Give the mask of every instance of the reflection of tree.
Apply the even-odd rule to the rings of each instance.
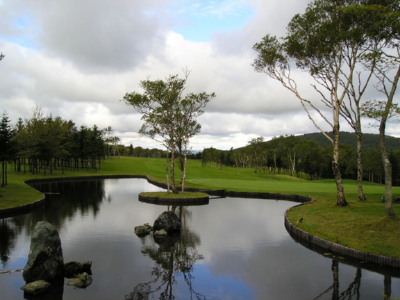
[[[132,292],[124,298],[129,300],[148,299],[151,294],[159,293],[159,299],[175,299],[173,292],[173,285],[178,284],[175,275],[179,273],[183,275],[184,280],[189,289],[190,295],[190,299],[206,299],[204,296],[194,290],[192,285],[194,266],[197,260],[202,260],[203,256],[197,252],[196,246],[200,244],[200,237],[187,228],[185,218],[187,211],[182,207],[180,207],[179,215],[181,220],[181,235],[170,236],[163,238],[155,238],[148,236],[142,240],[145,244],[141,252],[146,256],[149,256],[155,263],[151,274],[155,278],[148,282],[138,284]]]
[[[354,299],[359,300],[360,298],[361,275],[361,268],[359,267],[357,268],[356,275],[353,281],[346,290],[340,293],[339,284],[339,264],[337,260],[333,258],[332,265],[331,269],[333,274],[333,284],[327,289],[315,298],[313,300],[319,299],[325,294],[329,292],[331,289],[333,290],[332,295],[332,300],[349,300]]]
[[[358,260],[347,259],[342,262],[357,269],[356,271],[356,275],[354,280],[345,291],[339,294],[338,298],[331,298],[334,299],[360,299],[361,272],[362,268],[375,273],[381,274],[384,278],[384,285],[383,289],[384,299],[390,299],[391,293],[391,278],[394,277],[398,278],[400,273],[398,269],[394,268],[386,267],[373,263],[364,263]],[[289,233],[294,240],[307,248],[316,252],[322,255],[326,253],[326,249],[324,249],[308,242],[303,239],[296,236],[289,232]],[[338,274],[339,270],[338,265],[336,266],[338,260],[332,260],[332,270],[334,273],[334,284],[328,288],[314,299],[319,299],[333,289],[335,284],[337,284],[337,289],[339,289],[339,278]],[[337,276],[337,281],[336,278],[336,274]]]
[[[332,299],[335,300],[339,299],[339,292],[340,294],[339,285],[339,264],[337,260],[333,259],[332,262],[332,267],[331,267],[333,275],[333,288]]]
[[[3,266],[3,268],[5,268],[11,254],[11,250],[14,248],[15,240],[17,234],[14,229],[8,223],[7,219],[1,219],[0,222],[0,259]]]
[[[99,211],[101,203],[105,197],[105,193],[104,180],[80,180],[65,182],[60,181],[36,183],[31,185],[38,190],[46,194],[45,207],[36,209],[28,214],[12,217],[5,219],[0,219],[0,259],[4,268],[14,247],[14,240],[23,229],[29,237],[30,236],[37,222],[45,220],[54,225],[57,229],[62,228],[66,220],[72,218],[79,210],[82,215],[92,212],[95,217]],[[106,200],[110,202],[111,198]]]
[[[340,298],[338,299],[354,299],[351,297],[355,296],[354,300],[355,299],[360,299],[360,295],[361,277],[361,268],[357,268],[355,279],[353,281],[345,291],[340,294]]]
[[[37,222],[45,220],[53,225],[57,228],[62,228],[66,220],[70,219],[78,212],[82,215],[92,212],[95,217],[99,211],[101,203],[105,200],[104,180],[78,180],[65,182],[61,181],[36,183],[30,185],[45,194],[46,198],[44,209],[39,208],[26,215],[17,216],[11,219],[14,224],[19,228],[25,228],[28,235],[31,235],[33,229]]]
[[[390,299],[391,295],[391,276],[388,275],[384,275],[384,295],[385,299]]]

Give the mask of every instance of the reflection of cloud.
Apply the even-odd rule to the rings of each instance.
[[[228,198],[224,199],[212,200],[207,207],[197,207],[193,212],[193,220],[191,227],[196,228],[202,240],[202,244],[199,250],[205,257],[204,263],[210,270],[213,278],[230,278],[249,288],[254,289],[254,299],[313,299],[330,287],[333,283],[333,275],[331,271],[331,259],[315,253],[299,244],[295,243],[287,233],[283,225],[283,214],[287,208],[296,204],[295,202],[267,200]],[[377,292],[371,299],[380,297],[379,291],[383,289],[383,277],[375,273],[363,270],[361,287],[370,286],[372,290]],[[344,291],[354,280],[356,273],[356,268],[339,263],[339,272],[340,292]],[[369,288],[361,291],[361,296],[367,298],[373,294]],[[396,278],[395,281],[400,283],[400,279]],[[329,300],[332,293],[328,293]]]
[[[263,242],[267,236],[271,238],[274,243],[278,243],[282,240],[289,238],[285,230],[281,228],[284,210],[296,204],[292,202],[267,200],[227,198],[211,200],[209,206],[199,207],[193,213],[193,217],[192,226],[196,231],[200,229],[205,234],[200,233],[203,243],[208,245],[208,249],[203,251],[211,251],[210,253],[204,252],[205,259],[214,261],[215,252],[226,251],[226,253],[238,251],[246,256],[249,255],[258,244]],[[219,242],[223,236],[223,243]],[[206,234],[211,231],[213,234]],[[251,227],[247,224],[251,222]],[[217,230],[219,234],[214,234]]]
[[[208,266],[200,264],[195,266],[197,280],[195,282],[194,288],[200,290],[205,295],[208,300],[217,299],[230,300],[251,299],[255,299],[255,293],[250,284],[246,284],[242,279],[237,280],[231,275],[228,274],[220,276],[215,276]]]

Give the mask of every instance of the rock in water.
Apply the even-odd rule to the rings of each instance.
[[[42,280],[37,280],[39,281],[36,281],[26,284],[20,288],[23,290],[27,293],[36,295],[45,291],[51,286],[51,284],[47,282]]]
[[[136,226],[134,229],[136,235],[140,237],[143,237],[149,234],[152,229],[150,225],[146,223],[146,224],[140,226]]]
[[[85,272],[91,275],[92,274],[91,271],[92,261],[87,261],[82,263],[74,261],[70,262],[69,262],[64,265],[64,277],[68,278],[72,278],[81,273]]]
[[[92,282],[92,277],[88,274],[84,272],[85,273],[79,274],[78,274],[76,278],[70,279],[67,283],[68,286],[73,286],[79,288],[85,288],[91,284]]]
[[[174,212],[170,211],[165,211],[156,219],[152,228],[156,231],[163,229],[169,234],[172,234],[179,231],[181,226],[180,222],[177,216]]]
[[[30,253],[29,251],[28,261],[23,271],[23,278],[27,283],[39,280],[43,280],[50,282],[55,279],[63,276],[63,257],[61,245],[61,242],[58,231],[49,223],[44,221],[39,221],[35,227],[31,238]]]

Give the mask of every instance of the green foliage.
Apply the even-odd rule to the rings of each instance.
[[[281,44],[275,36],[266,35],[260,43],[256,43],[252,48],[258,53],[258,57],[254,61],[253,66],[257,72],[264,72],[266,68],[270,72],[274,72],[275,68],[279,68],[283,70],[289,69],[287,57],[285,54],[283,45]]]
[[[154,139],[158,137],[162,138],[161,142],[170,150],[174,149],[177,143],[184,139],[188,139],[198,133],[199,133],[201,126],[197,123],[196,119],[204,112],[203,109],[209,101],[215,97],[215,93],[209,94],[204,93],[195,94],[191,93],[183,97],[182,94],[185,89],[185,87],[189,73],[186,73],[186,78],[179,78],[178,75],[171,75],[165,80],[144,80],[140,82],[140,87],[145,91],[141,94],[136,92],[128,93],[124,96],[123,101],[127,104],[133,106],[135,110],[142,114],[142,119],[144,122],[139,132],[144,135]]]
[[[363,136],[362,146],[364,151],[367,151],[371,149],[379,149],[379,135],[375,134],[364,133]],[[315,133],[310,133],[299,136],[300,140],[311,140],[315,141],[322,147],[328,147],[332,144],[322,135],[322,133],[317,132]],[[357,143],[357,138],[355,133],[346,132],[342,131],[340,135],[341,144],[345,144],[349,145],[354,149],[356,149]],[[390,136],[386,136],[387,146],[389,150],[393,150],[400,149],[400,138]],[[329,136],[333,137],[333,132],[326,132]]]
[[[203,150],[202,155],[202,167],[214,166],[219,168],[233,166],[240,168],[254,168],[254,172],[262,172],[270,174],[286,174],[309,180],[325,179],[334,177],[332,169],[332,144],[320,133],[312,133],[299,136],[285,136],[275,137],[269,141],[264,141],[262,137],[253,139],[244,147],[227,151],[219,150],[211,147]],[[363,144],[364,180],[379,183],[384,183],[383,168],[379,147],[379,136],[375,134],[363,134]],[[344,179],[357,179],[357,154],[356,150],[357,140],[355,133],[341,132],[341,141],[340,150],[342,163],[340,169]],[[391,155],[390,159],[393,163],[393,181],[394,185],[400,185],[400,142],[400,138],[387,137]],[[332,131],[325,134],[333,136]]]
[[[97,169],[97,159],[99,164],[101,159],[104,158],[104,147],[103,132],[95,125],[91,128],[82,125],[78,131],[73,122],[64,120],[60,117],[43,117],[41,108],[36,107],[33,111],[31,118],[19,119],[16,126],[16,134],[15,138],[16,146],[16,156],[12,159],[17,162],[16,170],[22,171],[22,165],[25,173],[27,161],[29,170],[33,173],[39,173],[42,168],[45,173],[48,168],[51,174],[54,168],[79,167],[79,159],[82,167],[91,167]]]
[[[11,160],[14,158],[16,150],[15,147],[15,131],[12,127],[11,125],[11,121],[6,113],[3,113],[1,117],[0,124],[0,161],[2,162]]]
[[[10,160],[14,159],[16,151],[15,142],[15,130],[12,128],[10,123],[11,121],[6,113],[1,116],[0,127],[0,162],[2,163],[1,168],[1,187],[8,185],[7,180],[7,164]]]
[[[398,121],[400,114],[400,108],[397,103],[392,103],[388,104],[387,101],[378,100],[374,100],[372,101],[368,101],[362,104],[361,106],[362,116],[370,118],[380,122],[384,116],[388,119],[392,118],[396,118]],[[380,125],[372,124],[370,125],[373,127],[377,127]]]

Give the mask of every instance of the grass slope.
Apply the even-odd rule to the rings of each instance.
[[[310,196],[318,200],[313,203],[290,210],[288,216],[292,223],[296,224],[298,219],[303,218],[303,222],[298,225],[301,229],[332,242],[337,242],[342,245],[366,252],[400,258],[400,243],[398,239],[400,235],[400,222],[399,217],[393,220],[384,216],[384,204],[379,200],[384,193],[384,186],[364,182],[364,189],[368,202],[359,202],[357,196],[357,187],[355,181],[344,181],[344,187],[349,207],[343,208],[336,206],[336,192],[334,180],[308,181],[284,175],[277,175],[265,173],[254,173],[253,169],[201,167],[201,161],[188,161],[187,186],[201,188],[222,189],[237,191],[273,192]],[[44,176],[43,173],[37,175],[18,173],[10,170],[8,179],[9,185],[4,188],[0,188],[0,209],[17,206],[33,202],[42,198],[41,194],[23,183],[24,180],[38,178],[108,175],[146,175],[160,182],[166,182],[164,159],[154,159],[121,157],[105,161],[102,165],[102,169],[97,171],[84,169],[74,172],[69,170],[62,173],[58,170],[51,175]],[[393,195],[400,196],[400,187],[393,187]],[[395,203],[394,208],[396,215],[400,215],[400,205]],[[179,182],[180,173],[177,169],[175,182]]]

